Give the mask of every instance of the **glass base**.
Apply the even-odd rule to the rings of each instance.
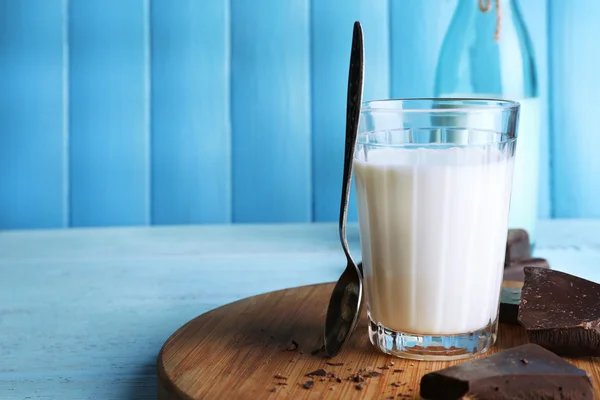
[[[473,357],[487,352],[496,341],[498,321],[492,322],[482,329],[470,333],[453,335],[421,335],[395,331],[373,321],[369,315],[369,339],[374,346],[385,353],[397,357],[416,360],[437,361],[459,360]]]

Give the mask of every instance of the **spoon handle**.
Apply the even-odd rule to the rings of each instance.
[[[363,36],[361,24],[357,21],[354,25],[349,73],[348,85],[346,119],[346,129],[344,163],[342,194],[340,209],[339,226],[339,230],[340,240],[348,261],[354,263],[351,256],[346,236],[346,223],[352,172],[353,162],[356,140],[358,133],[358,128],[362,98],[364,71],[364,59]]]

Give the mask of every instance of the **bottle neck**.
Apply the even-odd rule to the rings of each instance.
[[[501,39],[503,26],[515,23],[514,18],[519,18],[518,11],[517,0],[460,0],[456,13],[460,15],[470,23],[476,25],[479,31],[491,31],[496,41]]]

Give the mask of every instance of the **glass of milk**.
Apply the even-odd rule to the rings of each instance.
[[[470,99],[407,99],[364,102],[362,108],[354,164],[370,341],[383,352],[400,357],[423,360],[447,360],[468,358],[487,351],[496,339],[499,303],[505,252],[519,109],[519,103],[502,100]]]

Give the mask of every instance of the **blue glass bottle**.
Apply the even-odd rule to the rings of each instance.
[[[530,38],[520,12],[517,0],[460,0],[443,43],[436,70],[435,97],[483,97],[516,100],[521,103],[521,108],[512,192],[509,227],[526,229],[529,233],[531,242],[535,243],[536,226],[538,211],[538,195],[540,136],[540,101],[538,95],[536,68]]]

